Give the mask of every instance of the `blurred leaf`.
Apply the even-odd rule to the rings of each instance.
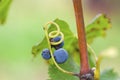
[[[87,26],[86,27],[86,33],[87,43],[89,43],[89,44],[93,42],[95,38],[99,37],[101,37],[99,36],[104,37],[106,33],[106,29],[107,30],[111,27],[111,23],[109,18],[107,18],[104,14],[100,14],[96,16],[94,20],[93,18],[93,21]],[[93,55],[90,54],[92,53],[91,50],[88,49],[88,56],[91,69],[93,67],[95,67],[95,62],[93,58]],[[75,55],[75,59],[78,64],[81,62],[78,60],[79,56],[79,49],[78,45],[75,45],[73,50],[72,49],[70,49],[75,52],[73,53],[77,53],[73,55]],[[76,40],[72,43],[77,44],[78,44],[78,40]]]
[[[4,24],[6,20],[7,14],[9,9],[10,3],[13,1],[11,0],[0,0],[0,24]]]
[[[86,34],[87,42],[89,43],[93,42],[94,39],[100,36],[103,36],[103,38],[106,34],[106,30],[107,30],[111,27],[111,23],[109,18],[105,17],[107,16],[103,14],[100,14],[96,16],[94,20],[93,18],[93,21],[87,26],[86,27],[86,32],[87,36]]]
[[[115,73],[113,69],[109,69],[104,71],[101,73],[101,75],[100,80],[119,80],[120,79],[117,73]]]
[[[77,77],[66,74],[58,70],[54,64],[52,65],[50,65],[49,68],[49,73],[48,71],[50,79],[48,80],[79,80],[79,78]],[[68,71],[75,72],[75,73],[78,72],[79,74],[79,68],[76,64],[72,59],[70,56],[66,63],[60,65],[62,68]]]

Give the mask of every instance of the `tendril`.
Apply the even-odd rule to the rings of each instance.
[[[52,50],[51,45],[57,45],[61,43],[64,39],[64,35],[60,30],[59,25],[54,22],[48,22],[44,27],[45,35],[47,39],[48,45],[50,52],[51,57],[56,67],[61,71],[67,74],[74,75],[75,75],[75,73],[67,71],[60,67],[55,60]],[[54,38],[60,35],[61,35],[61,40],[57,42],[50,42],[51,37],[52,38]],[[55,25],[56,29],[55,31],[52,31],[48,33],[48,26],[52,24]]]

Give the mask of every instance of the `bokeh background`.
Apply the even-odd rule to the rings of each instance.
[[[71,30],[75,33],[76,33],[76,27],[74,13],[72,2],[72,0],[13,0],[9,11],[6,24],[2,25],[0,25],[0,80],[45,80],[48,78],[47,71],[47,65],[40,55],[35,59],[33,61],[32,53],[31,55],[31,50],[32,46],[39,42],[43,39],[44,35],[44,33],[42,29],[42,26],[47,22],[53,20],[57,18],[65,20],[70,26]],[[97,38],[92,45],[97,54],[104,50],[113,47],[117,49],[119,54],[116,58],[112,59],[107,59],[103,60],[101,67],[102,71],[104,69],[113,67],[115,71],[119,73],[120,76],[120,61],[120,53],[120,40],[119,36],[120,32],[119,22],[120,18],[119,14],[120,14],[119,8],[120,6],[119,5],[120,1],[118,0],[112,1],[114,0],[84,0],[83,5],[84,15],[85,21],[85,25],[87,25],[91,20],[93,18],[98,14],[101,13],[106,13],[111,19],[112,24],[112,28],[111,29],[107,31],[107,36],[103,38]]]

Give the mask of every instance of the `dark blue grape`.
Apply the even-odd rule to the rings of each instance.
[[[51,58],[50,51],[49,49],[44,49],[42,52],[42,56],[45,60],[49,60]]]
[[[56,50],[63,47],[64,46],[64,42],[63,40],[60,44],[56,45],[52,45],[52,48],[53,46]],[[50,41],[53,42],[59,42],[61,40],[61,36],[57,36],[57,37],[51,39]]]
[[[68,55],[67,51],[62,48],[59,49],[54,52],[54,57],[56,61],[58,64],[62,64],[62,63],[66,62],[67,58],[68,60]]]

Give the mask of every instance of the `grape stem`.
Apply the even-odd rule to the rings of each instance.
[[[87,46],[85,35],[85,29],[83,15],[82,5],[82,1],[80,0],[73,0],[73,2],[75,14],[77,27],[78,37],[79,46],[80,52],[80,73],[79,74],[80,80],[89,80],[86,78],[82,79],[81,77],[84,75],[88,74],[88,72],[89,74],[91,70],[90,69],[88,61],[88,57]]]

